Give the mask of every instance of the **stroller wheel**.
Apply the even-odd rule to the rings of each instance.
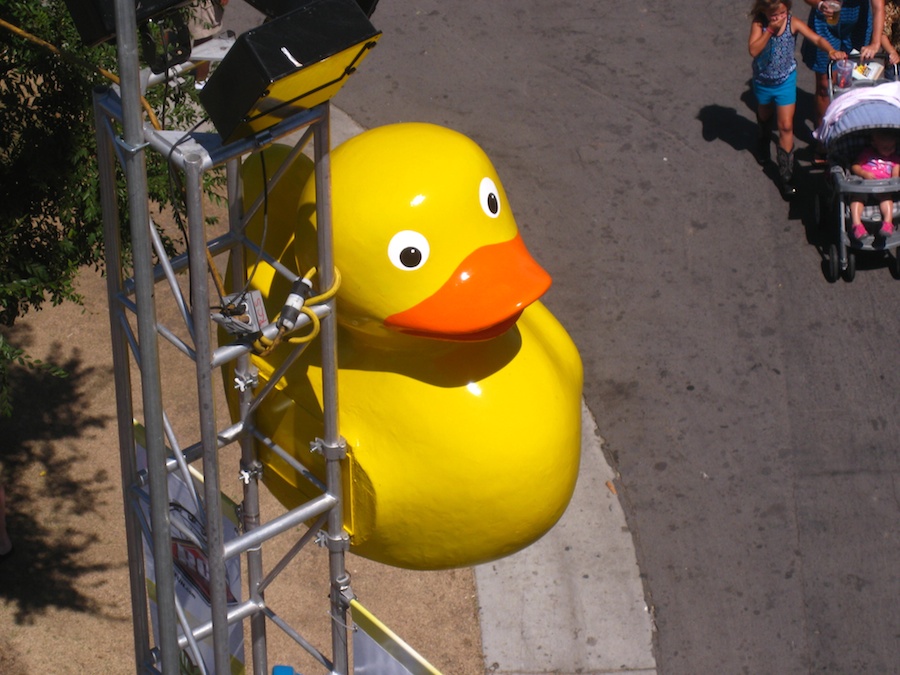
[[[836,282],[840,277],[840,273],[838,255],[838,248],[836,244],[832,244],[829,246],[827,258],[823,262],[823,271],[827,280],[831,283]]]
[[[844,280],[849,283],[853,281],[855,277],[856,267],[856,254],[849,250],[847,257],[847,265],[842,274]]]

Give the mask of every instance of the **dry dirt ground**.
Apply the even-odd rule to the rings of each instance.
[[[35,357],[65,369],[69,376],[63,379],[25,368],[14,368],[15,410],[12,419],[0,419],[0,448],[7,473],[8,526],[15,545],[14,554],[0,563],[0,675],[135,672],[118,448],[116,412],[105,282],[98,272],[85,270],[77,283],[85,306],[62,305],[31,314],[4,334],[16,345],[24,347]],[[440,572],[411,572],[384,566],[350,555],[347,564],[358,599],[445,674],[472,675],[484,673],[473,571],[469,569]],[[267,592],[268,601],[317,647],[330,654],[327,561],[321,549],[305,550]],[[191,430],[196,402],[193,373],[172,348],[162,349],[164,402],[179,435],[196,439]],[[269,623],[269,666],[288,663],[308,674],[325,671]],[[238,460],[224,455],[220,472],[224,491],[239,495]],[[300,536],[298,532],[273,542],[263,558],[270,566]],[[170,311],[160,299],[160,319]],[[277,508],[269,497],[263,505],[268,511]]]

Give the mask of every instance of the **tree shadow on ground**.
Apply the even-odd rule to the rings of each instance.
[[[92,458],[81,455],[76,441],[93,429],[106,427],[110,420],[109,416],[92,415],[85,394],[96,374],[94,368],[85,366],[77,348],[66,355],[61,344],[55,342],[44,361],[67,371],[68,377],[61,378],[39,369],[11,367],[9,375],[14,394],[14,411],[10,418],[0,417],[0,458],[4,467],[7,499],[7,524],[15,546],[13,554],[2,562],[0,597],[16,608],[15,619],[18,624],[29,624],[34,616],[52,607],[84,612],[99,612],[96,602],[78,589],[77,581],[85,575],[105,571],[111,567],[105,563],[88,563],[86,553],[99,538],[96,533],[78,525],[84,517],[96,517],[105,494],[116,489],[107,471],[100,467],[86,480],[85,468]],[[6,332],[20,345],[29,341],[28,327],[17,327]]]

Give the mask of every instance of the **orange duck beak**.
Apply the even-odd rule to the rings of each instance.
[[[415,306],[385,318],[385,325],[406,334],[432,338],[459,341],[477,341],[490,339],[502,334],[515,324],[524,309],[543,295],[551,285],[551,277],[529,254],[519,234],[512,240],[479,248],[466,257],[446,282],[433,294]]]

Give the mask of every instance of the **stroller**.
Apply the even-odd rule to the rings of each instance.
[[[842,277],[847,283],[855,279],[857,254],[879,255],[887,259],[892,275],[900,279],[900,232],[896,227],[900,213],[900,178],[865,180],[851,173],[850,168],[870,139],[873,130],[883,130],[897,135],[900,155],[900,82],[888,81],[881,83],[863,81],[841,89],[830,85],[831,102],[815,135],[824,147],[826,154],[825,190],[816,194],[813,204],[815,222],[826,227],[830,235],[824,267],[826,278],[833,283]],[[862,221],[869,233],[858,241],[850,236],[850,205],[852,201],[863,201]],[[882,221],[879,203],[889,197],[893,200],[894,233],[886,238],[876,234]]]

